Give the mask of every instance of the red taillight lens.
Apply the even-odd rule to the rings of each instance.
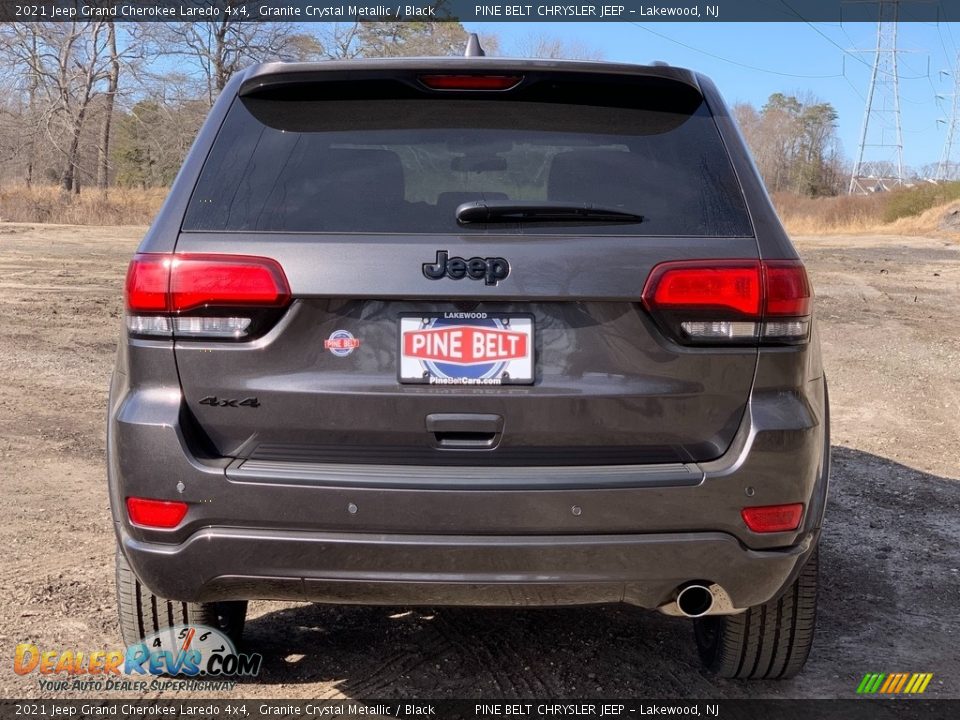
[[[651,274],[643,294],[644,301],[650,306],[666,309],[725,309],[753,317],[760,313],[762,298],[762,283],[759,263],[729,263],[718,261],[706,264],[677,262],[658,265]]]
[[[176,255],[140,254],[135,256],[128,269],[126,285],[126,296],[127,309],[132,312],[183,312],[203,306],[238,306],[273,307],[285,305],[290,297],[289,288],[281,266],[273,259],[260,257],[223,255]]]
[[[523,78],[515,75],[498,75],[433,74],[419,76],[420,82],[430,89],[439,90],[501,91],[511,89],[519,84]]]
[[[136,255],[129,265],[125,283],[126,306],[130,312],[163,312],[169,310],[168,301],[169,279],[171,255],[148,255]]]
[[[799,261],[765,261],[763,265],[765,290],[764,316],[788,316],[795,317],[809,315],[811,292],[805,268]]]
[[[663,328],[681,342],[688,344],[793,344],[804,342],[808,337],[811,292],[804,267],[799,261],[720,260],[696,260],[663,263],[655,267],[647,280],[642,295],[644,305]]]
[[[742,519],[750,530],[757,533],[766,533],[790,531],[798,528],[803,515],[804,507],[802,503],[751,507],[743,508],[741,512]]]
[[[127,497],[126,504],[130,521],[134,524],[146,527],[168,529],[175,527],[182,521],[186,514],[188,507],[186,503],[177,501],[167,501],[133,497]]]
[[[175,255],[172,264],[170,282],[170,309],[175,312],[183,312],[205,306],[275,307],[285,305],[289,299],[289,289],[282,269],[276,261],[268,258],[239,256]]]
[[[253,256],[192,254],[138,254],[128,268],[126,287],[127,325],[132,335],[146,337],[214,338],[232,340],[247,339],[263,329],[268,315],[274,318],[290,301],[290,289],[281,266],[273,259]]]

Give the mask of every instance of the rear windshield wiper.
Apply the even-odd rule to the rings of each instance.
[[[508,201],[474,201],[461,204],[456,211],[456,218],[460,224],[483,223],[546,222],[579,223],[608,222],[639,223],[644,219],[642,215],[614,208],[585,204],[558,202],[524,201]]]

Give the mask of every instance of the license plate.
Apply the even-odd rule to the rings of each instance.
[[[442,385],[479,385],[532,384],[534,380],[534,325],[532,316],[526,315],[473,312],[449,312],[400,316],[399,379],[401,383],[412,383]]]

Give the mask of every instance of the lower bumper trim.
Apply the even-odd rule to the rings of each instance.
[[[737,609],[764,603],[779,593],[811,547],[811,539],[786,549],[757,551],[745,548],[731,535],[717,532],[566,536],[468,536],[335,533],[208,527],[178,545],[143,542],[121,534],[122,549],[141,581],[156,594],[175,600],[194,602],[243,599],[280,599],[345,604],[394,605],[549,606],[623,602],[652,609],[667,603],[678,586],[693,581],[721,584]]]

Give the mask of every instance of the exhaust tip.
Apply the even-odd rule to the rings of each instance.
[[[707,586],[696,584],[692,584],[686,586],[679,591],[676,601],[678,609],[685,616],[695,618],[705,615],[710,612],[714,604],[714,597],[712,592]]]

